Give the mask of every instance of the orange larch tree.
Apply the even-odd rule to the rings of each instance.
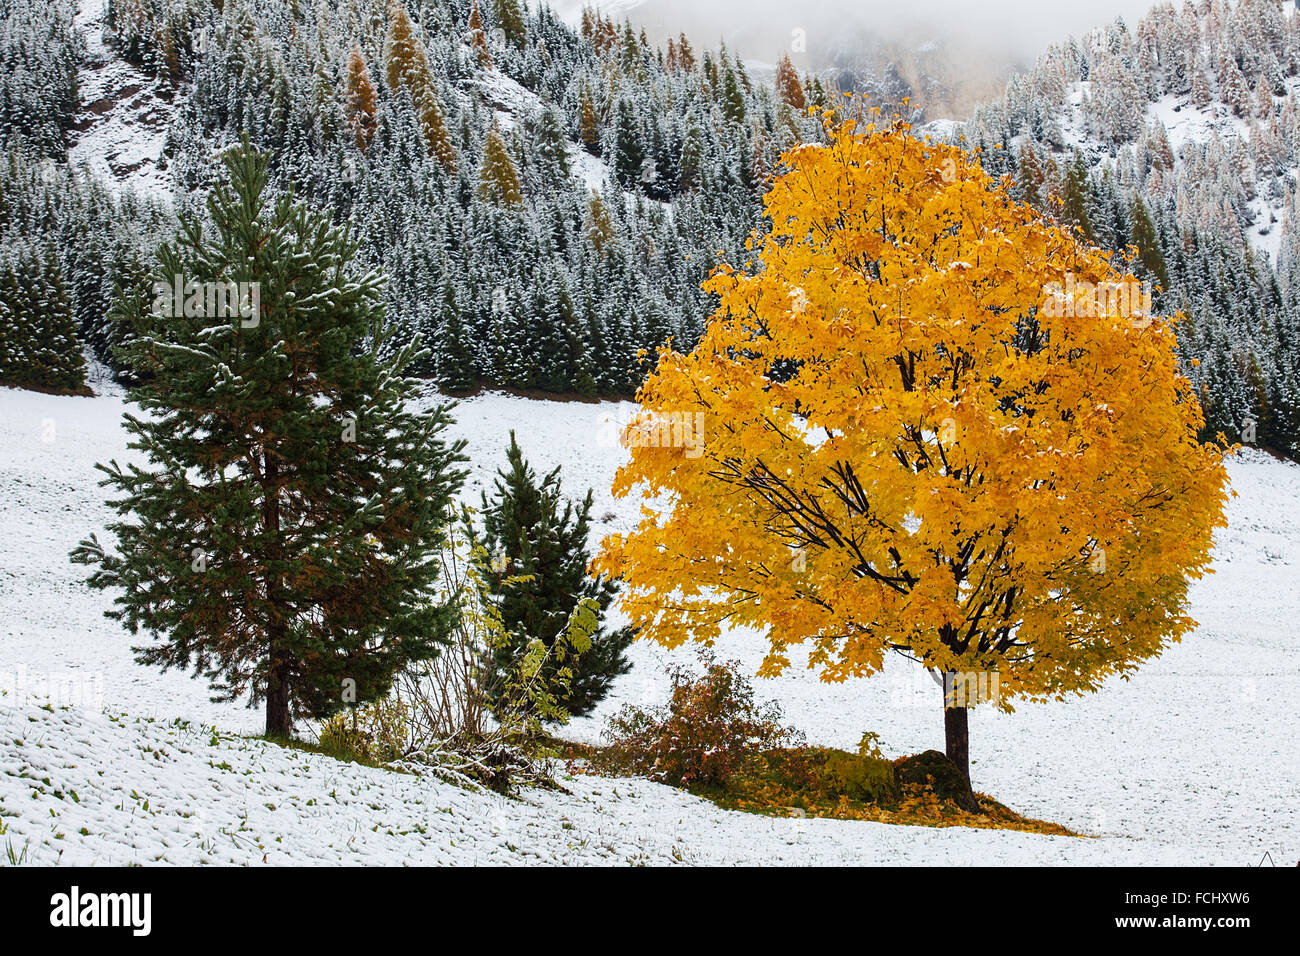
[[[494,63],[490,55],[488,43],[477,1],[473,0],[467,24],[467,29],[469,42],[476,55],[478,65],[484,69],[494,69]]]
[[[942,682],[947,753],[968,777],[967,707],[987,700],[1009,712],[1013,700],[1059,699],[1097,689],[1110,674],[1126,675],[1195,626],[1186,609],[1189,581],[1205,573],[1228,491],[1222,449],[1197,442],[1202,411],[1178,364],[1172,317],[1156,316],[1123,257],[1093,249],[1017,202],[961,148],[919,141],[902,125],[833,128],[827,116],[827,144],[794,148],[764,202],[769,229],[749,240],[755,257],[742,268],[723,267],[705,284],[721,301],[696,349],[685,355],[665,347],[638,397],[642,410],[622,436],[632,453],[615,480],[617,495],[637,490],[651,499],[632,533],[608,538],[594,566],[625,581],[624,607],[643,636],[670,646],[717,639],[725,626],[758,627],[771,641],[761,674],[781,672],[802,644],[807,664],[829,682],[877,673],[891,651],[920,663]]]
[[[788,54],[782,56],[777,66],[775,78],[775,87],[782,100],[794,109],[801,110],[807,106],[802,84]]]
[[[375,88],[359,45],[354,46],[348,57],[344,83],[344,109],[347,120],[354,134],[355,146],[363,151],[367,149],[377,128]]]
[[[389,6],[389,28],[386,49],[386,73],[390,94],[396,96],[400,88],[405,88],[409,94],[429,153],[437,158],[447,171],[456,172],[458,159],[447,125],[446,119],[429,64],[424,44],[404,7],[395,0]]]

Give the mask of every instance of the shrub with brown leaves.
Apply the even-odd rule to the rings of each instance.
[[[672,687],[669,703],[649,710],[627,705],[611,720],[605,734],[606,745],[593,756],[593,768],[604,773],[644,776],[653,780],[679,786],[722,786],[752,759],[762,753],[803,743],[799,731],[783,726],[781,710],[776,703],[759,704],[755,701],[753,687],[737,661],[720,662],[704,649],[698,654],[703,673],[678,665],[669,670]]]

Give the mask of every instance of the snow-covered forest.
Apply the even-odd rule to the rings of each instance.
[[[102,197],[98,178],[78,168],[80,136],[103,137],[93,114],[85,132],[73,127],[78,67],[91,59],[72,1],[57,0],[50,19],[17,2],[5,23],[4,60],[12,65],[0,133],[9,149],[3,228],[16,249],[43,235],[47,248],[27,253],[49,259],[81,335],[110,367],[117,330],[107,302],[112,288],[169,228],[166,219],[134,207],[166,198],[197,203],[214,175],[218,152],[245,131],[274,157],[275,182],[353,221],[364,240],[364,261],[389,275],[388,303],[408,335],[422,333],[433,352],[416,371],[459,393],[483,384],[560,393],[631,395],[639,381],[637,351],[697,337],[709,308],[698,286],[722,255],[734,257],[757,220],[763,183],[780,153],[819,128],[796,104],[751,80],[725,49],[695,51],[683,37],[667,51],[597,15],[575,31],[544,9],[524,11],[519,3],[428,2],[398,9],[382,1],[313,4],[111,1],[104,12],[102,57],[113,57],[167,118],[158,153],[109,169],[126,188],[143,181],[156,187],[139,196]],[[61,68],[51,83],[43,78],[51,60]]]
[[[964,135],[983,150],[985,167],[1014,177],[1020,199],[1045,207],[1106,249],[1136,248],[1139,273],[1156,287],[1159,308],[1187,315],[1179,334],[1185,369],[1196,385],[1207,414],[1207,431],[1239,439],[1246,422],[1254,422],[1259,441],[1294,457],[1300,447],[1300,255],[1296,191],[1300,144],[1300,21],[1291,5],[1266,0],[1175,4],[1161,3],[1131,28],[1120,21],[1049,49],[1030,73],[1013,79],[1003,100],[979,109]]]
[[[665,48],[595,13],[573,29],[542,9],[487,3],[470,29],[471,3],[411,4],[401,45],[387,4],[115,2],[85,10],[59,0],[45,17],[23,2],[5,5],[0,134],[7,146],[1,228],[9,277],[66,319],[35,333],[16,323],[6,350],[31,349],[48,372],[23,371],[38,359],[13,357],[5,380],[77,387],[79,340],[99,362],[120,373],[112,348],[123,335],[110,309],[114,285],[143,281],[143,262],[174,221],[166,206],[200,202],[220,150],[245,131],[273,156],[276,182],[357,223],[366,262],[389,275],[388,302],[408,335],[420,332],[433,352],[416,371],[458,394],[488,385],[544,392],[631,396],[644,373],[636,357],[671,338],[689,347],[712,308],[699,284],[718,261],[733,261],[760,217],[762,191],[783,150],[821,135],[804,107],[837,105],[837,91],[787,69],[774,88],[754,81],[725,49],[695,51],[683,36]],[[1003,100],[979,109],[969,125],[936,124],[917,131],[980,147],[986,169],[1014,176],[1017,195],[1108,249],[1136,248],[1138,275],[1152,283],[1160,309],[1185,313],[1179,344],[1207,414],[1206,434],[1237,439],[1252,421],[1258,442],[1294,456],[1300,436],[1295,201],[1300,25],[1274,0],[1158,5],[1132,28],[1121,21],[1049,49],[1030,73],[1013,79]],[[871,83],[871,103],[894,111],[910,91]],[[104,93],[88,115],[78,113],[79,82]],[[16,315],[33,306],[14,293],[5,302]],[[113,136],[154,145],[121,151]]]

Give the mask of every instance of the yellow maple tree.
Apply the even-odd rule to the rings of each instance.
[[[829,682],[877,673],[892,651],[919,662],[942,680],[947,752],[968,777],[967,707],[988,699],[1007,711],[1015,699],[1041,700],[1096,690],[1107,676],[1130,672],[1195,626],[1187,611],[1188,583],[1205,572],[1228,493],[1222,448],[1200,443],[1201,409],[1179,366],[1172,317],[1153,315],[1125,256],[1094,250],[1016,201],[961,148],[918,141],[903,124],[834,127],[826,115],[827,143],[790,150],[765,200],[766,230],[749,239],[754,258],[742,268],[723,266],[705,283],[720,303],[696,349],[684,355],[666,346],[638,396],[642,410],[622,434],[631,456],[616,477],[614,493],[646,496],[635,530],[607,538],[593,567],[626,582],[623,604],[642,636],[670,646],[716,639],[727,626],[759,628],[771,643],[760,673],[775,674],[791,664],[794,645],[806,645],[806,663]]]

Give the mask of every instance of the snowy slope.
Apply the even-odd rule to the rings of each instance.
[[[1125,186],[1140,185],[1148,206],[1177,200],[1180,220],[1202,230],[1224,228],[1236,240],[1225,220],[1235,219],[1249,244],[1276,264],[1284,227],[1295,217],[1295,98],[1300,95],[1300,80],[1289,62],[1290,52],[1276,52],[1262,34],[1243,32],[1255,28],[1280,31],[1280,46],[1294,50],[1295,3],[1276,3],[1277,15],[1261,18],[1241,0],[1217,4],[1158,5],[1131,30],[1118,21],[1046,50],[1031,71],[1010,80],[1005,96],[977,109],[971,128],[1001,141],[1008,109],[1017,116],[1009,145],[1017,148],[1037,138],[1040,158],[1054,153],[1057,162],[1068,162],[1071,152],[1080,151],[1093,171],[1115,173]],[[1203,82],[1203,107],[1183,85],[1171,84],[1165,72],[1175,70],[1185,55],[1187,75]],[[1161,128],[1174,165],[1164,170],[1152,155],[1150,130]],[[1237,54],[1272,61],[1279,74],[1247,67],[1248,79],[1238,69]],[[1230,61],[1250,103],[1242,105],[1220,67]],[[1205,162],[1228,168],[1219,180],[1205,177]],[[1081,50],[1091,58],[1083,75],[1078,70]],[[1238,51],[1221,60],[1222,51]]]
[[[490,70],[466,83],[480,100],[491,109],[498,125],[504,131],[516,130],[525,119],[538,115],[546,106],[540,97],[500,71]],[[588,152],[573,141],[568,141],[567,150],[571,177],[584,184],[589,191],[609,196],[621,193],[626,208],[634,207],[639,198],[642,203],[657,206],[666,214],[671,216],[673,209],[671,203],[640,197],[633,191],[618,188],[617,180],[604,160]],[[460,96],[467,106],[470,99],[469,93],[461,92]]]
[[[178,104],[164,97],[165,84],[128,64],[103,43],[102,26],[107,0],[83,0],[76,22],[87,42],[87,62],[77,75],[82,106],[69,149],[69,159],[72,165],[86,164],[104,182],[162,199],[171,197],[171,179],[161,161],[167,130]]]
[[[0,707],[0,798],[8,833],[0,839],[0,859],[10,846],[29,863],[104,864],[439,864],[852,864],[896,862],[936,864],[1182,862],[1180,848],[988,831],[919,828],[819,819],[779,819],[718,810],[703,800],[658,784],[580,776],[562,780],[572,794],[533,792],[524,802],[468,792],[430,780],[376,770],[237,737],[214,736],[211,729],[183,723]]]
[[[1186,142],[1201,145],[1209,142],[1216,134],[1226,142],[1236,141],[1248,147],[1250,142],[1250,131],[1247,124],[1221,103],[1214,103],[1199,109],[1185,97],[1165,95],[1148,106],[1146,117],[1164,127],[1178,164],[1180,150]],[[1250,222],[1245,224],[1245,235],[1253,247],[1267,254],[1275,265],[1283,232],[1278,226],[1284,217],[1285,196],[1257,195],[1249,204]],[[1289,92],[1300,92],[1300,77],[1289,82]]]
[[[1217,136],[1227,145],[1237,143],[1249,148],[1250,132],[1248,123],[1221,102],[1212,102],[1203,108],[1195,106],[1190,97],[1166,94],[1147,105],[1142,121],[1144,125],[1153,122],[1164,127],[1175,161],[1175,171],[1181,171],[1183,164],[1181,150],[1187,143],[1203,146]],[[1079,149],[1095,168],[1114,165],[1108,150],[1099,145],[1089,131],[1084,114],[1084,100],[1090,93],[1090,81],[1072,83],[1068,88],[1067,102],[1058,117],[1066,150]],[[1242,223],[1245,236],[1256,250],[1266,253],[1275,264],[1282,232],[1278,225],[1284,217],[1285,196],[1256,195],[1249,203],[1250,221]],[[1300,77],[1288,79],[1288,93],[1300,93]],[[1017,147],[1028,138],[1022,134],[1012,141]],[[940,140],[945,138],[939,131],[933,137]],[[1285,97],[1275,97],[1280,104]]]
[[[507,131],[516,129],[525,118],[537,115],[545,106],[540,97],[500,71],[488,71],[468,82],[479,98],[493,110],[494,116],[500,128]],[[594,156],[570,141],[568,145],[568,155],[572,176],[583,182],[590,190],[600,192],[615,181],[608,167],[599,157]],[[635,201],[635,194],[624,190],[625,202]],[[461,96],[468,106],[470,97],[462,92]]]
[[[87,58],[78,76],[81,107],[68,152],[71,165],[86,164],[102,182],[157,198],[171,198],[174,187],[163,156],[168,130],[189,89],[186,85],[175,88],[129,64],[103,41],[103,23],[107,0],[82,0],[76,22],[86,42]],[[509,131],[543,108],[541,98],[498,70],[492,70],[467,82],[467,90],[454,91],[467,106],[472,95],[491,108],[500,128]],[[574,176],[597,192],[613,180],[605,163],[570,142],[570,159]],[[635,194],[625,191],[626,202],[634,202]],[[578,6],[573,21],[579,20],[582,8]]]
[[[0,388],[0,819],[15,850],[38,862],[333,862],[790,862],[1255,864],[1267,849],[1275,859],[1300,859],[1300,775],[1290,738],[1300,716],[1297,657],[1300,593],[1293,587],[1300,555],[1300,468],[1251,452],[1229,465],[1237,497],[1218,545],[1215,574],[1193,589],[1194,635],[1137,674],[1085,699],[971,717],[975,784],[1020,811],[1099,835],[1098,839],[1068,839],[1002,832],[913,828],[829,820],[776,820],[726,811],[661,785],[583,777],[567,781],[573,795],[536,793],[520,803],[277,747],[243,737],[260,729],[260,714],[235,705],[210,703],[203,683],[134,664],[128,635],[102,616],[106,596],[87,590],[65,555],[78,539],[107,520],[92,464],[124,453],[120,398],[62,398]],[[540,402],[489,394],[459,404],[456,429],[476,464],[466,496],[473,501],[500,462],[512,427],[538,470],[560,464],[570,494],[596,488],[597,534],[630,527],[635,504],[610,497],[608,484],[624,452],[609,439],[628,405]],[[828,686],[800,669],[758,684],[814,742],[851,747],[866,728],[880,733],[891,755],[942,746],[937,693],[927,676],[903,666],[871,680]],[[667,690],[662,664],[681,653],[637,644],[633,671],[620,680],[613,699],[566,731],[574,739],[595,740],[608,714],[624,701],[659,702]],[[755,634],[731,633],[719,652],[754,667],[763,647]]]

